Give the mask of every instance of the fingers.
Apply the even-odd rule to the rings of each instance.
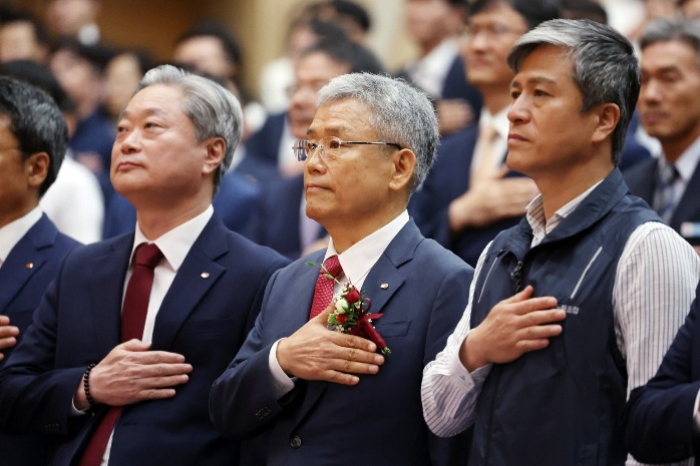
[[[133,339],[119,345],[115,348],[123,349],[129,351],[146,351],[150,348],[151,344],[150,343],[146,343],[140,340]]]
[[[180,385],[187,383],[189,380],[189,376],[185,374],[176,375],[165,377],[153,378],[148,381],[148,386],[151,388],[163,389]]]
[[[377,352],[377,348],[376,344],[371,341],[367,339],[351,335],[344,335],[336,332],[336,343],[340,346],[351,348],[355,348],[372,354]]]
[[[147,390],[142,390],[139,394],[139,399],[144,401],[147,400],[154,400],[171,398],[176,395],[176,389],[149,389]]]
[[[136,362],[143,364],[181,364],[185,362],[185,357],[180,354],[162,351],[146,351],[132,355],[132,359]]]
[[[0,326],[6,326],[10,324],[10,320],[8,316],[2,315],[0,315]]]
[[[501,303],[508,304],[522,302],[528,299],[533,295],[534,289],[531,285],[527,285],[523,290],[508,298],[502,301]]]

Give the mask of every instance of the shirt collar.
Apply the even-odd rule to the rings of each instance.
[[[0,263],[4,263],[14,247],[26,234],[42,217],[42,210],[37,206],[28,213],[21,217],[0,228]]]
[[[538,243],[548,234],[552,232],[556,227],[582,203],[585,199],[603,180],[600,180],[584,192],[557,210],[550,219],[546,219],[544,210],[542,194],[538,194],[530,203],[527,207],[526,218],[532,229],[535,243]]]
[[[162,235],[154,241],[148,241],[141,231],[137,222],[135,232],[134,243],[132,248],[131,259],[133,259],[135,250],[141,243],[155,243],[163,254],[164,257],[175,272],[180,268],[191,248],[213,215],[213,208],[210,204],[205,211],[193,218],[169,231]]]
[[[700,138],[697,138],[681,155],[674,164],[675,167],[683,181],[683,182],[688,183],[693,175],[700,160]]]
[[[409,222],[409,215],[405,209],[399,216],[378,230],[377,230],[349,248],[338,256],[341,266],[346,277],[352,283],[360,286],[367,274],[402,228]],[[337,254],[332,238],[331,239],[324,260],[332,256]]]

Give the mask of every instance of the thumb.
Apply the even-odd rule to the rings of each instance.
[[[122,349],[129,351],[147,351],[151,347],[151,343],[146,343],[137,339],[132,339],[120,345]]]
[[[329,306],[322,311],[319,315],[314,318],[314,320],[321,324],[325,327],[328,321],[328,319],[330,315],[335,309],[335,303],[333,300]]]

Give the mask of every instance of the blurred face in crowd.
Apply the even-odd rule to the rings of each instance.
[[[184,96],[181,90],[176,87],[159,84],[146,87],[133,96],[117,125],[117,136],[113,147],[110,178],[115,189],[137,206],[151,205],[170,208],[199,197],[206,191],[210,200],[213,187],[211,180],[218,164],[211,166],[210,147],[221,138],[211,138],[198,142],[194,125],[182,107]]]
[[[199,72],[206,73],[224,79],[231,79],[236,76],[237,71],[236,66],[229,59],[223,46],[219,38],[212,36],[199,36],[187,39],[178,44],[173,55],[173,59],[175,62],[189,65]]]
[[[95,22],[99,11],[99,0],[52,0],[49,5],[47,18],[55,31],[60,35],[75,36],[80,30],[84,26]]]
[[[118,116],[128,103],[143,76],[137,59],[134,55],[127,53],[123,53],[113,58],[108,65],[106,71],[106,89],[104,103],[110,115],[114,116]]]
[[[510,124],[507,164],[513,170],[519,171],[537,180],[538,175],[568,174],[585,160],[590,153],[599,118],[596,108],[582,113],[582,94],[573,79],[573,61],[565,55],[559,47],[548,45],[540,45],[526,57],[520,70],[514,78],[511,86],[512,104],[508,113]]]
[[[432,47],[438,45],[444,38],[453,33],[459,18],[456,18],[449,4],[446,0],[409,0],[406,5],[406,25],[410,34],[418,43],[421,47],[425,46]]]
[[[681,8],[684,16],[688,18],[695,19],[700,18],[700,0],[687,0],[683,3]]]
[[[641,122],[648,133],[662,142],[687,141],[688,145],[700,135],[700,66],[697,54],[691,46],[679,41],[666,41],[649,45],[642,51],[641,66],[641,87],[638,105]]]
[[[469,33],[462,50],[468,79],[474,86],[480,89],[491,87],[507,87],[512,79],[513,74],[506,61],[510,50],[518,38],[528,30],[525,20],[517,11],[504,3],[497,3],[471,16],[469,20]]]
[[[34,27],[30,22],[24,21],[16,21],[0,26],[0,62],[5,62],[25,59],[34,61],[42,64],[46,60],[47,52],[46,47],[39,43],[36,36]]]
[[[81,105],[93,99],[96,93],[101,93],[103,84],[102,78],[89,61],[76,54],[70,50],[64,49],[59,49],[52,57],[50,63],[50,68],[62,87],[72,100],[76,103],[79,112],[81,112]]]
[[[349,65],[337,62],[324,53],[320,52],[314,52],[301,59],[295,69],[296,84],[290,89],[289,123],[292,135],[296,138],[304,138],[318,108],[317,101],[317,92],[334,77],[348,73],[350,69]]]
[[[349,228],[363,228],[364,224],[377,218],[384,211],[377,206],[386,206],[390,192],[394,160],[387,154],[396,154],[399,150],[390,146],[346,145],[339,148],[337,157],[332,159],[322,159],[318,153],[309,154],[305,164],[304,180],[307,205],[306,210],[307,215],[328,228],[345,226]],[[319,108],[306,136],[310,140],[319,140],[328,136],[334,136],[346,141],[378,141],[376,131],[369,122],[370,109],[364,104],[352,99],[344,99],[330,102]]]

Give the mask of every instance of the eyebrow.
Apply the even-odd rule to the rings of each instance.
[[[148,116],[154,116],[152,115],[158,116],[165,117],[166,113],[162,109],[155,107],[151,107],[144,109],[143,112],[148,118]],[[120,113],[118,120],[129,117],[132,114],[126,109]]]
[[[332,126],[327,126],[324,128],[326,132],[333,133],[331,134],[338,135],[342,133],[346,130],[346,126],[344,125],[330,125]],[[317,131],[312,127],[311,127],[306,132],[307,136],[314,134]]]
[[[531,85],[544,84],[553,85],[557,85],[556,81],[548,78],[542,77],[534,77],[526,80],[526,84]],[[516,87],[523,86],[518,80],[514,79],[511,83],[511,88]]]

